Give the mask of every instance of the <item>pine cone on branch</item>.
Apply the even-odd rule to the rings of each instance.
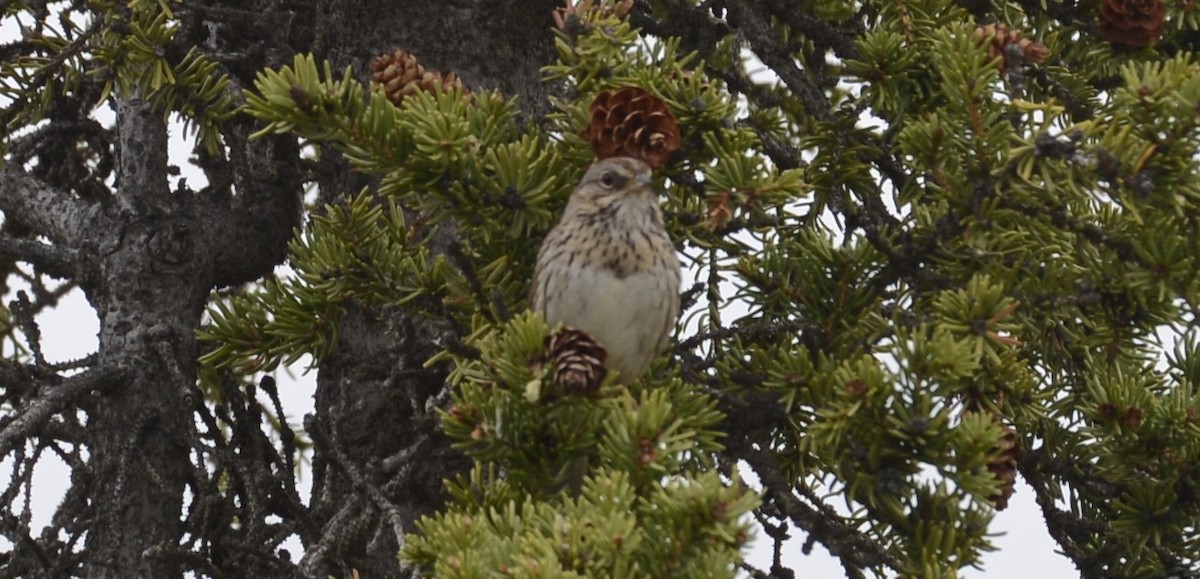
[[[1116,49],[1138,49],[1154,43],[1163,35],[1166,8],[1161,0],[1102,0],[1097,24],[1099,34],[1111,43]]]
[[[1001,483],[999,494],[989,497],[994,503],[997,510],[1003,510],[1007,508],[1009,499],[1014,492],[1017,470],[1017,463],[1021,453],[1020,441],[1015,430],[1009,425],[1001,424],[1004,433],[996,442],[995,447],[999,452],[998,456],[988,464],[988,469]]]
[[[988,45],[989,55],[995,58],[999,57],[998,66],[1001,71],[1007,70],[1010,64],[1010,47],[1014,47],[1018,55],[1028,62],[1039,63],[1043,62],[1048,53],[1047,48],[1037,41],[1024,37],[1020,31],[1009,28],[1005,23],[992,23],[979,26],[974,30],[974,36],[981,44],[990,41]]]
[[[436,71],[426,71],[413,54],[402,50],[396,50],[390,54],[382,54],[372,59],[369,64],[372,73],[371,78],[372,84],[380,86],[393,104],[400,107],[405,97],[420,92],[434,92],[438,90],[447,90],[463,86],[458,76],[452,72],[444,74]]]
[[[682,147],[680,132],[676,119],[661,99],[641,87],[626,87],[618,90],[601,92],[590,106],[590,123],[585,133],[598,159],[620,156],[626,156],[641,159],[653,168],[663,167],[670,155]]]
[[[566,394],[575,394],[590,395],[596,391],[606,375],[605,361],[607,357],[607,351],[587,333],[570,327],[565,328],[546,337],[545,346],[548,357],[553,364],[555,380]]]

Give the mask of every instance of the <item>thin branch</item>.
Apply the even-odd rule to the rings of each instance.
[[[46,388],[46,392],[26,406],[22,412],[0,430],[0,456],[7,456],[12,450],[25,443],[26,439],[39,429],[49,417],[63,410],[80,397],[92,391],[105,391],[125,381],[127,371],[109,366],[100,366],[68,379],[60,384]]]
[[[735,336],[745,338],[769,338],[784,333],[788,334],[804,329],[804,324],[797,320],[769,321],[758,321],[727,328],[722,328],[708,332],[704,332],[691,336],[677,344],[674,349],[677,353],[685,353],[711,340],[724,340]]]
[[[93,18],[90,26],[68,44],[60,49],[51,51],[51,55],[44,57],[43,63],[30,78],[22,83],[30,93],[52,81],[59,79],[62,75],[62,69],[70,59],[79,55],[85,51],[87,44],[92,37],[106,28],[104,18]],[[8,127],[31,105],[35,106],[40,100],[36,98],[23,99],[18,98],[11,101],[0,113],[0,126]],[[44,43],[22,43],[26,46],[44,49]]]
[[[35,240],[25,239],[18,239],[0,235],[0,260],[9,261],[22,261],[33,265],[45,273],[58,278],[69,278],[74,277],[79,273],[80,257],[78,250],[44,243]]]
[[[342,508],[325,524],[324,533],[318,543],[307,548],[299,566],[302,574],[306,577],[317,578],[326,577],[327,574],[319,571],[328,567],[327,561],[332,553],[337,553],[337,543],[344,540],[348,530],[362,525],[362,519],[365,518],[361,500],[353,495],[345,498]]]
[[[1060,491],[1060,486],[1053,477],[1081,478],[1082,473],[1071,469],[1082,467],[1078,462],[1072,462],[1074,468],[1057,462],[1043,448],[1026,451],[1018,462],[1018,468],[1022,476],[1034,491],[1035,499],[1045,519],[1047,531],[1059,546],[1064,554],[1073,561],[1083,576],[1101,578],[1117,576],[1104,568],[1101,551],[1089,553],[1079,547],[1079,543],[1086,542],[1093,537],[1106,535],[1112,532],[1107,522],[1084,519],[1057,507],[1055,495]],[[1093,488],[1091,492],[1100,491],[1099,496],[1110,497],[1117,495],[1116,489],[1105,486]],[[1102,481],[1096,480],[1092,483],[1103,485]],[[1078,488],[1078,480],[1071,483]]]
[[[19,167],[9,164],[0,171],[0,211],[4,211],[6,219],[17,221],[33,228],[37,233],[46,235],[60,247],[73,247],[78,245],[79,237],[97,226],[94,218],[86,215],[88,207],[64,193],[53,189],[27,173]]]
[[[792,493],[793,486],[783,474],[776,457],[769,451],[755,450],[748,444],[740,444],[736,453],[752,467],[762,483],[767,499],[772,502],[795,524],[809,533],[833,554],[842,560],[849,576],[853,576],[861,570],[885,565],[893,569],[900,569],[900,563],[895,557],[870,538],[838,518],[829,516],[820,510],[806,504]]]
[[[405,537],[406,533],[405,524],[400,510],[390,501],[382,490],[364,474],[342,450],[335,440],[327,436],[327,432],[318,424],[313,416],[309,414],[305,420],[305,428],[309,433],[315,446],[322,448],[327,451],[326,456],[331,463],[343,471],[355,487],[365,491],[371,501],[389,520],[398,545],[402,550],[406,542]]]
[[[803,104],[806,111],[816,119],[824,121],[832,120],[833,116],[829,100],[820,86],[796,64],[795,59],[789,49],[778,42],[766,15],[745,2],[732,2],[728,4],[729,14],[729,24],[747,39],[751,48],[763,63],[775,72],[784,83]]]

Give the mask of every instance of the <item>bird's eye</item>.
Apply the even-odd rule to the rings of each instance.
[[[615,187],[617,183],[617,177],[613,173],[609,172],[610,173],[605,173],[601,176],[600,181],[601,186],[607,189],[611,189]]]

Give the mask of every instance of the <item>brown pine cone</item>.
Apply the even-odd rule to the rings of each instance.
[[[1008,505],[1008,501],[1014,491],[1017,471],[1017,462],[1021,454],[1020,442],[1014,429],[1009,425],[1001,424],[1004,434],[996,441],[995,448],[1001,453],[988,464],[988,470],[1002,483],[999,494],[989,497],[994,503],[997,510],[1004,510]]]
[[[1009,67],[1009,47],[1014,45],[1027,62],[1041,63],[1047,55],[1048,51],[1045,46],[1031,39],[1023,37],[1020,31],[1011,29],[1003,23],[992,23],[979,26],[974,31],[975,38],[981,43],[990,41],[988,48],[989,53],[993,58],[1000,57],[998,65],[1002,72]]]
[[[452,72],[444,74],[434,71],[426,71],[414,55],[406,51],[397,50],[390,54],[382,54],[372,59],[370,63],[372,83],[381,87],[391,102],[399,107],[406,96],[419,92],[433,92],[439,89],[444,90],[462,86],[460,79]]]
[[[716,232],[723,231],[733,219],[734,212],[731,202],[732,195],[727,191],[706,198],[706,202],[708,207],[708,217],[704,225],[711,231]]]
[[[607,351],[587,333],[570,327],[565,327],[561,330],[546,337],[545,344],[548,357],[553,364],[555,380],[566,394],[590,394],[596,391],[606,375],[605,361],[607,357]]]
[[[1161,0],[1102,0],[1098,21],[1098,33],[1118,49],[1138,49],[1154,43],[1163,35],[1166,8]]]
[[[585,134],[595,152],[598,159],[620,156],[627,156],[641,159],[653,168],[662,167],[672,153],[681,147],[681,137],[677,121],[664,102],[646,90],[639,87],[626,87],[618,90],[601,92],[592,103],[590,109],[591,115],[590,122]]]

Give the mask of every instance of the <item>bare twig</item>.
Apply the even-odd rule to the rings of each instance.
[[[105,391],[120,384],[125,378],[125,371],[108,366],[99,366],[70,378],[57,385],[45,387],[44,393],[26,405],[23,411],[0,430],[0,456],[5,456],[18,446],[24,444],[27,438],[44,425],[45,421],[52,415],[61,411],[80,397],[86,395],[92,391]]]

